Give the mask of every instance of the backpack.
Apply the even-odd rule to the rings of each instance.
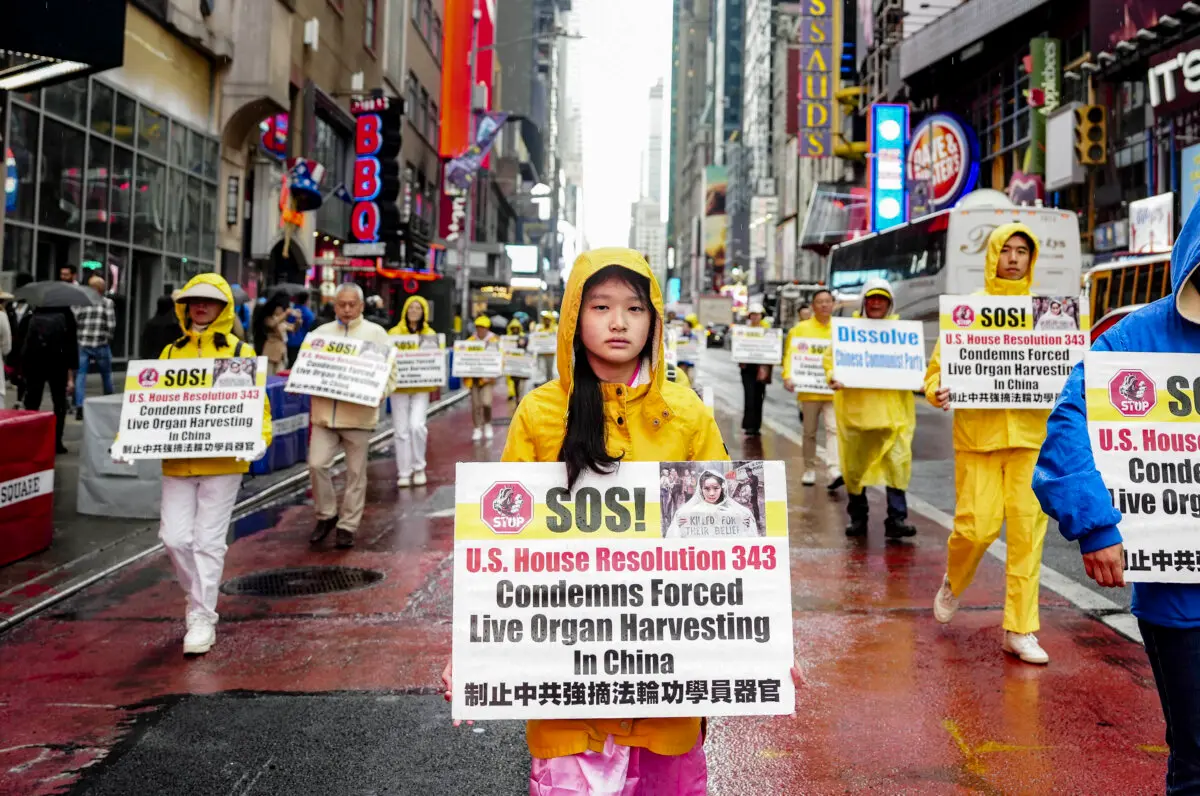
[[[59,313],[34,312],[30,317],[21,352],[22,359],[25,363],[40,362],[54,363],[61,358],[66,349],[68,330],[65,317]]]

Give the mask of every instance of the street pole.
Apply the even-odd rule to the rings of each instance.
[[[559,106],[557,96],[558,81],[557,18],[552,23],[550,40],[551,44],[551,65],[549,85],[549,106],[551,111],[547,126],[548,138],[548,161],[552,171],[550,184],[551,188],[550,232],[548,257],[550,267],[557,274],[561,274],[558,267],[559,253],[558,219],[560,210],[559,201],[560,186],[559,181],[559,164],[557,139]]]
[[[475,193],[475,178],[468,183],[463,229],[459,233],[458,249],[459,253],[459,279],[461,294],[460,312],[464,331],[470,319],[470,279],[468,263],[468,243],[474,224],[473,206]],[[469,116],[469,125],[468,148],[474,143],[476,135],[476,120],[474,99],[477,76],[479,49],[479,22],[481,15],[479,0],[474,0],[472,16],[472,42],[470,56],[470,80],[468,104]]]

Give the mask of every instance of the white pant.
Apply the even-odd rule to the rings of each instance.
[[[227,547],[226,537],[242,478],[241,474],[222,475],[189,477],[163,477],[160,535],[174,565],[177,576],[187,595],[187,615],[189,619],[201,619],[217,622],[216,607]]]
[[[429,391],[417,393],[394,393],[390,398],[390,403],[394,432],[393,439],[398,472],[400,477],[410,477],[414,471],[423,471],[426,467],[426,451],[428,431],[426,423],[426,417],[430,395]]]

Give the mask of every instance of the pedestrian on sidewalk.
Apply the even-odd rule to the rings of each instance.
[[[835,394],[833,400],[837,426],[840,466],[847,491],[850,522],[845,531],[848,537],[866,536],[869,508],[865,486],[882,483],[886,486],[887,512],[885,535],[889,540],[914,536],[917,530],[907,522],[907,488],[911,477],[912,445],[916,421],[913,394],[908,390],[847,388],[833,379],[833,347],[825,352],[824,367]],[[866,281],[861,308],[853,316],[874,320],[897,319],[891,312],[894,302],[891,286],[886,280],[876,278]]]
[[[308,305],[310,300],[310,295],[306,290],[292,296],[292,327],[287,336],[287,363],[289,367],[294,365],[303,341],[316,322],[316,316]]]
[[[390,403],[394,433],[393,439],[398,472],[397,487],[407,487],[413,485],[422,486],[427,483],[426,468],[427,428],[426,419],[432,387],[409,387],[399,389],[392,393]],[[436,335],[435,331],[428,325],[428,302],[422,297],[413,294],[404,303],[401,314],[401,321],[389,331],[389,335]]]
[[[744,410],[742,422],[742,429],[747,437],[758,437],[761,433],[762,413],[766,389],[772,378],[772,366],[757,364],[739,364],[744,396]],[[770,328],[764,319],[765,311],[762,304],[750,304],[746,326]]]
[[[493,386],[495,379],[488,378],[466,377],[462,383],[469,389],[474,429],[472,435],[472,441],[491,440],[495,436],[492,424],[493,398]],[[484,314],[475,319],[475,338],[484,341],[489,345],[499,345],[499,339],[491,330],[491,319]]]
[[[1058,522],[1058,529],[1067,540],[1078,540],[1086,573],[1102,587],[1124,586],[1124,552],[1119,524],[1122,518],[1095,464],[1087,427],[1084,363],[1075,366],[1047,423],[1047,435],[1033,473],[1033,489],[1043,510]],[[1138,582],[1133,584],[1132,607],[1149,657],[1166,723],[1166,740],[1170,753],[1167,764],[1166,787],[1167,794],[1200,794],[1200,670],[1195,663],[1200,655],[1200,584]],[[1171,253],[1172,294],[1128,315],[1098,338],[1090,348],[1094,351],[1200,354],[1200,213],[1191,213],[1187,219]],[[1193,527],[1181,519],[1181,531]]]
[[[611,473],[620,461],[728,461],[717,424],[694,392],[665,381],[662,296],[646,260],[631,249],[610,248],[585,252],[576,259],[564,292],[557,355],[559,377],[531,392],[516,410],[501,461],[526,462],[565,462],[569,490],[585,472]],[[700,718],[673,718],[528,721],[527,745],[532,756],[530,796],[565,796],[586,793],[700,796],[706,792],[707,769]],[[442,676],[449,691],[452,674],[449,665]]]
[[[311,433],[309,462],[317,522],[309,542],[317,545],[336,527],[336,546],[340,549],[352,549],[364,507],[367,483],[367,457],[370,438],[378,423],[379,406],[369,406],[313,396],[310,408]],[[343,283],[338,287],[334,303],[337,320],[318,327],[311,334],[329,338],[351,338],[366,341],[390,351],[392,343],[385,328],[363,318],[364,297],[361,287],[354,283]],[[332,463],[340,446],[345,453],[346,479],[340,512],[331,474]],[[391,384],[385,388],[384,395],[391,394]]]
[[[216,641],[217,602],[227,548],[226,537],[243,476],[249,469],[251,462],[263,456],[273,437],[269,400],[264,402],[262,438],[253,451],[235,458],[164,459],[162,463],[162,486],[160,536],[187,597],[183,651],[189,655],[205,654]],[[253,347],[233,337],[233,295],[226,280],[217,274],[207,273],[194,276],[175,297],[178,339],[161,350],[160,360],[181,360],[208,358],[255,357]]]
[[[1029,664],[1047,664],[1049,659],[1034,634],[1040,628],[1038,602],[1040,568],[1048,517],[1037,507],[1032,488],[1033,471],[1045,434],[1049,409],[955,409],[953,421],[956,497],[954,527],[948,541],[946,574],[934,601],[934,617],[941,623],[949,623],[957,610],[961,596],[969,586],[988,547],[999,538],[1002,525],[1007,527],[1006,590],[1002,649]],[[989,236],[985,258],[985,294],[1013,296],[1030,295],[1040,244],[1028,226],[1015,223],[998,226]],[[925,382],[925,395],[933,406],[950,411],[950,390],[941,384],[940,340],[928,365]]]
[[[21,343],[20,356],[22,376],[25,382],[24,401],[25,410],[40,411],[44,390],[49,387],[56,419],[56,450],[60,455],[68,452],[62,441],[68,407],[68,392],[74,389],[74,374],[80,360],[75,317],[68,307],[37,307],[23,317],[18,333]]]
[[[146,358],[153,358],[166,347],[179,338],[180,334],[180,326],[176,314],[176,302],[169,294],[158,297],[155,315],[148,320],[143,328],[141,335],[139,356]],[[234,319],[236,323],[236,313]]]
[[[87,378],[90,366],[95,365],[101,376],[104,395],[110,395],[114,392],[112,378],[112,359],[111,344],[116,328],[116,316],[114,302],[105,294],[106,288],[104,279],[93,275],[86,284],[100,296],[100,303],[74,309],[78,338],[78,365],[75,383],[74,401],[77,420],[82,420]]]
[[[264,303],[256,307],[253,314],[252,327],[254,342],[259,351],[268,359],[268,374],[275,374],[285,369],[288,358],[287,336],[293,327],[288,321],[290,305],[287,295],[281,292],[273,293]]]
[[[805,468],[802,478],[803,486],[815,485],[817,465],[823,463],[829,476],[827,490],[834,491],[844,483],[840,469],[837,437],[838,429],[832,394],[801,392],[797,393],[803,432],[802,448]],[[793,338],[832,340],[831,318],[835,299],[830,291],[821,288],[813,297],[811,317],[799,320],[789,331],[785,340],[783,371],[785,390],[795,391],[791,369],[791,342]],[[817,456],[817,432],[822,425],[824,429],[825,453],[823,462]]]

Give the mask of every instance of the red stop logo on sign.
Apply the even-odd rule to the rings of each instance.
[[[495,534],[518,534],[532,521],[534,506],[533,496],[522,484],[515,482],[498,482],[490,487],[484,494],[481,500],[481,518]]]
[[[1110,402],[1123,417],[1145,417],[1153,408],[1157,402],[1156,387],[1152,379],[1141,370],[1125,369],[1118,372],[1110,381],[1108,387]]]

